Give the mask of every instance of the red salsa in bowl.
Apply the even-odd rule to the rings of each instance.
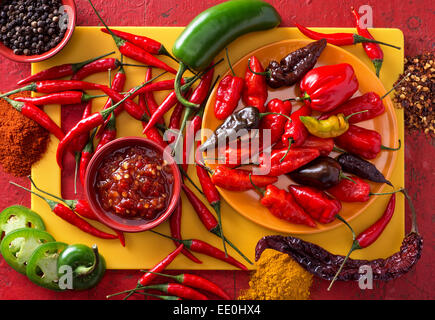
[[[110,143],[96,153],[90,162],[86,176],[86,196],[92,208],[103,223],[123,231],[140,231],[152,228],[168,217],[172,212],[178,202],[180,190],[180,175],[175,161],[160,147],[147,139],[132,137],[118,139]],[[133,227],[136,230],[127,230],[123,227],[129,228]]]

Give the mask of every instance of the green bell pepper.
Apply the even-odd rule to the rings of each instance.
[[[4,209],[0,214],[0,233],[2,236],[6,235],[12,231],[22,228],[33,228],[45,231],[45,225],[43,221],[39,215],[35,212],[31,210],[26,207],[19,205],[14,205]]]
[[[58,276],[61,277],[65,274],[65,266],[70,267],[73,273],[72,284],[72,290],[85,290],[93,287],[99,283],[105,273],[106,267],[105,260],[101,254],[99,254],[97,246],[95,245],[91,248],[82,244],[74,244],[69,246],[59,255],[57,264],[58,268]]]
[[[48,242],[53,242],[56,240],[48,233],[42,230],[27,228],[22,228],[9,232],[3,239],[0,245],[0,251],[6,262],[14,269],[22,274],[26,274],[26,266],[35,249],[41,245]]]
[[[49,242],[39,246],[32,254],[27,264],[26,271],[27,278],[39,286],[49,289],[57,291],[61,290],[58,283],[59,279],[58,274],[57,262],[60,253],[67,247],[67,243],[57,242]]]

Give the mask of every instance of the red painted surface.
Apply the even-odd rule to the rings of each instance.
[[[432,155],[435,146],[434,140],[416,132],[411,133],[407,132],[405,137],[406,157],[406,185],[413,198],[418,215],[419,228],[424,238],[424,248],[422,257],[417,266],[405,276],[387,283],[376,282],[373,290],[360,290],[356,283],[336,283],[331,293],[326,291],[328,282],[315,279],[312,290],[312,299],[435,299],[435,281],[432,274],[435,263],[434,241],[435,215],[433,208],[433,192],[435,185],[435,159]],[[372,6],[374,26],[399,28],[405,33],[405,55],[412,55],[434,49],[435,45],[433,34],[435,23],[433,19],[433,2],[429,0],[357,1],[350,3],[346,1],[298,0],[293,1],[269,0],[283,16],[283,26],[292,26],[293,20],[308,26],[318,26],[353,27],[353,21],[349,8],[351,4],[356,7],[365,4]],[[101,14],[109,25],[117,25],[184,26],[201,11],[221,1],[205,0],[201,1],[149,0],[123,1],[119,0],[93,0],[94,4],[101,9]],[[26,277],[14,271],[0,257],[0,299],[104,299],[107,294],[134,287],[139,276],[140,271],[109,270],[100,284],[94,289],[84,292],[55,293],[38,287],[29,282]],[[240,289],[248,287],[249,273],[238,271],[194,271],[199,274],[219,284],[232,296],[236,297]],[[30,196],[9,185],[10,180],[28,186],[26,179],[17,179],[0,170],[0,181],[4,195],[0,199],[0,210],[12,204],[20,204],[30,206]],[[0,76],[0,89],[4,91],[12,89],[17,80],[30,74],[30,65],[11,62],[0,56],[0,74],[8,76]],[[86,0],[76,0],[78,11],[77,25],[99,25],[97,18]]]

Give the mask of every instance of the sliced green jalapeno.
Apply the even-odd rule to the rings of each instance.
[[[0,237],[3,237],[12,231],[22,228],[33,228],[45,231],[45,225],[43,221],[39,215],[35,212],[31,210],[26,207],[19,205],[14,205],[4,209],[0,214]]]

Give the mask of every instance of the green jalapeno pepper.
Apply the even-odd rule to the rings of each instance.
[[[0,235],[2,236],[6,235],[12,231],[22,228],[33,228],[45,231],[45,225],[43,221],[39,215],[35,212],[31,210],[26,207],[19,205],[14,205],[4,209],[0,214]]]
[[[27,264],[26,271],[27,278],[39,286],[49,289],[59,291],[61,290],[58,283],[59,279],[57,270],[57,262],[59,255],[67,246],[67,244],[60,242],[49,242],[39,246],[32,254]]]
[[[103,255],[99,254],[96,244],[91,248],[82,244],[74,244],[68,246],[59,256],[57,263],[58,272],[59,278],[65,274],[65,266],[69,266],[73,272],[72,285],[72,290],[85,290],[93,287],[99,283],[105,273],[106,265]]]
[[[180,62],[180,67],[177,74],[175,85],[175,91],[180,102],[188,107],[199,107],[190,103],[182,96],[180,88],[182,75],[187,68],[199,71],[203,70],[209,66],[220,51],[237,38],[246,33],[274,28],[280,24],[281,20],[280,16],[273,6],[266,2],[258,0],[235,0],[222,3],[212,7],[202,12],[192,20],[177,39],[172,49],[172,53]]]
[[[28,228],[22,228],[9,232],[3,239],[0,246],[0,251],[6,262],[14,269],[22,274],[26,274],[26,266],[31,256],[36,248],[45,243],[56,241],[49,233],[41,230]]]

